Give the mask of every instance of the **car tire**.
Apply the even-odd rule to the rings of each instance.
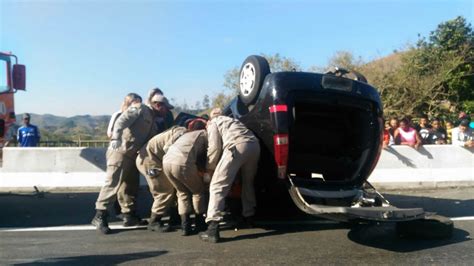
[[[422,219],[396,223],[396,229],[397,235],[402,238],[410,238],[433,239],[447,239],[451,237],[453,232],[453,222],[448,218],[438,215],[429,215]]]
[[[270,72],[270,68],[268,62],[263,56],[252,55],[247,57],[243,63],[240,70],[239,81],[239,97],[242,102],[247,106],[253,104],[257,99],[259,94],[265,78]]]

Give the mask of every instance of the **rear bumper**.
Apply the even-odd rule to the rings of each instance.
[[[316,204],[311,204],[306,201],[304,197],[315,197],[331,199],[340,198],[344,198],[352,196],[356,197],[362,192],[362,188],[360,189],[336,191],[322,191],[294,186],[290,179],[289,193],[293,201],[299,209],[309,214],[333,220],[346,222],[366,220],[367,221],[390,222],[408,221],[412,220],[423,219],[426,214],[424,210],[420,208],[401,209],[390,205],[387,200],[382,206],[363,207],[356,204],[350,207],[342,206],[331,206]]]

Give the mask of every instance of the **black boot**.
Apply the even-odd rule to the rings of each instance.
[[[96,226],[96,229],[100,232],[104,234],[109,234],[111,230],[109,229],[107,218],[108,214],[106,210],[97,210],[95,215],[92,221],[91,220],[92,225]]]
[[[175,226],[180,225],[181,220],[180,216],[176,207],[171,207],[169,211],[170,215],[170,218],[169,222],[170,226]]]
[[[209,221],[208,229],[200,234],[200,239],[203,241],[207,242],[216,243],[220,241],[219,226],[219,222],[217,221],[211,221],[210,223]]]
[[[207,224],[205,223],[205,219],[203,215],[204,214],[196,214],[195,219],[195,231],[198,232],[202,232],[206,230],[207,228]]]
[[[168,232],[170,231],[170,227],[169,225],[165,225],[161,219],[163,218],[161,217],[163,216],[152,213],[148,226],[148,230],[158,232]]]
[[[132,212],[128,213],[123,213],[123,226],[125,227],[142,225],[146,225],[149,223],[145,220],[142,220],[135,212]]]
[[[189,216],[189,214],[185,214],[187,215],[181,215],[180,214],[181,218],[182,236],[187,236],[191,235],[192,231],[191,228],[191,224]]]

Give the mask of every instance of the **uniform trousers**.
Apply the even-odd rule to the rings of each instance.
[[[245,217],[253,216],[255,213],[256,202],[254,184],[254,180],[257,170],[260,153],[260,147],[258,142],[244,142],[236,145],[229,149],[224,149],[222,156],[212,176],[209,191],[209,202],[206,219],[206,222],[215,221],[221,221],[223,218],[223,213],[225,206],[225,199],[229,192],[239,170],[241,170],[242,180],[242,190],[241,194],[242,208],[242,215]]]
[[[120,205],[122,213],[129,213],[135,211],[135,198],[138,191],[139,183],[139,173],[135,161],[136,157],[127,155],[121,152],[108,149],[106,154],[107,162],[106,177],[104,186],[102,187],[95,205],[97,210],[106,210],[109,204],[117,199]]]
[[[147,174],[150,169],[150,165],[160,166],[161,162],[154,162],[152,165],[149,161],[153,159],[148,156],[138,156],[136,160],[136,165],[141,174],[145,177],[151,194],[154,200],[151,208],[151,212],[155,214],[163,216],[168,214],[168,210],[176,201],[176,191],[174,187],[164,173],[162,168],[157,170],[159,170],[157,176],[151,176]]]
[[[193,207],[196,214],[202,214],[206,212],[207,203],[207,199],[205,194],[206,190],[206,186],[203,181],[202,177],[200,176],[196,165],[185,166],[168,163],[163,163],[163,170],[165,174],[176,189],[177,190],[178,206],[178,213],[181,215],[189,214],[193,212]]]

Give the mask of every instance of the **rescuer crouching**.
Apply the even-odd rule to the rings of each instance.
[[[195,232],[205,231],[206,227],[204,219],[204,214],[207,208],[207,201],[206,194],[207,186],[204,182],[203,177],[203,173],[206,169],[207,149],[207,134],[205,130],[206,123],[202,121],[197,121],[190,125],[192,131],[184,134],[173,144],[172,144],[163,158],[163,170],[168,179],[177,191],[178,205],[178,212],[181,218],[182,235],[187,236],[192,234],[192,222],[190,219],[190,214],[195,213]]]
[[[225,199],[229,192],[239,170],[241,170],[242,178],[242,192],[241,196],[242,206],[242,214],[244,221],[252,222],[255,212],[256,202],[254,186],[254,179],[257,171],[257,167],[260,154],[260,147],[259,142],[252,132],[239,121],[235,119],[221,115],[223,111],[217,108],[211,111],[210,119],[207,125],[208,145],[208,161],[207,170],[211,173],[213,172],[209,190],[209,202],[206,219],[208,226],[208,230],[200,234],[200,239],[207,242],[216,243],[220,241],[219,222],[223,220],[223,214],[225,206]]]

